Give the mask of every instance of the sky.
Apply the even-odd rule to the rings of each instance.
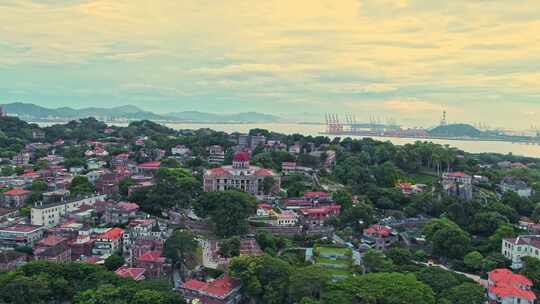
[[[71,106],[77,108],[89,106],[107,107],[130,104],[159,113],[189,110],[223,113],[250,111],[275,114],[300,121],[322,121],[325,113],[350,114],[367,121],[371,115],[383,120],[392,119],[407,126],[430,126],[438,123],[443,110],[447,110],[449,122],[487,123],[492,126],[522,129],[540,125],[540,0],[451,0],[183,0],[0,0],[0,103],[27,102],[49,107]]]

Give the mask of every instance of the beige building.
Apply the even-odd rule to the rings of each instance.
[[[235,189],[249,193],[253,195],[265,195],[263,183],[265,177],[272,177],[275,182],[270,192],[273,193],[278,192],[280,188],[280,176],[271,170],[249,165],[250,157],[248,152],[240,151],[235,154],[232,166],[224,166],[207,170],[204,175],[204,191],[206,192],[230,190]]]
[[[53,227],[60,223],[61,219],[71,212],[72,212],[84,205],[94,205],[98,201],[104,201],[107,195],[95,195],[82,198],[78,198],[73,200],[67,200],[59,202],[47,204],[38,201],[32,209],[31,207],[31,221],[32,225]]]

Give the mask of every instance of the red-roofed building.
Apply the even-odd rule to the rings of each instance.
[[[120,181],[125,177],[123,177],[115,173],[106,173],[102,175],[95,181],[96,192],[103,194],[110,195],[120,192],[119,191],[119,185]]]
[[[13,249],[20,246],[29,247],[33,247],[35,244],[37,242],[43,238],[44,231],[44,227],[40,226],[30,225],[16,225],[7,227],[3,228],[0,228],[0,249]]]
[[[270,215],[271,209],[272,211],[272,207],[270,204],[266,203],[262,203],[257,205],[257,210],[256,212],[257,216],[265,217]]]
[[[441,182],[443,189],[447,194],[459,197],[465,200],[471,200],[473,197],[472,176],[462,172],[453,172],[451,173],[444,173],[442,177],[442,182]]]
[[[71,262],[71,248],[65,243],[61,243],[50,247],[46,246],[40,247],[35,248],[33,254],[35,260],[48,261],[50,262],[61,263]]]
[[[339,216],[341,209],[341,205],[328,205],[323,207],[313,208],[306,208],[300,209],[300,214],[302,215],[304,223],[305,223],[311,226],[319,226],[323,225],[325,220],[329,217],[334,216]]]
[[[0,252],[0,271],[6,271],[4,272],[12,271],[16,270],[18,267],[24,265],[27,261],[27,255],[16,251],[10,251],[12,250],[8,251]]]
[[[167,276],[170,272],[171,268],[171,265],[167,263],[166,258],[162,256],[161,251],[149,251],[137,258],[136,266],[140,268],[144,268],[146,271],[146,276],[150,278],[159,278]]]
[[[232,166],[224,166],[207,170],[204,175],[204,191],[206,192],[231,190],[234,189],[246,192],[255,195],[264,195],[265,190],[263,186],[264,177],[273,177],[275,182],[274,185],[270,191],[272,193],[279,191],[280,185],[280,176],[271,170],[250,165],[250,160],[249,153],[245,151],[239,151],[234,156]]]
[[[124,154],[119,154],[115,156],[113,156],[111,160],[111,164],[112,168],[125,168],[128,166],[129,162],[129,154],[127,153],[122,153]]]
[[[533,304],[536,299],[536,295],[531,289],[533,284],[531,280],[522,275],[516,274],[507,269],[496,269],[488,273],[488,299],[490,304]]]
[[[188,280],[180,287],[180,291],[188,302],[195,300],[199,300],[201,304],[239,304],[242,298],[240,292],[241,284],[237,281],[226,275],[218,279],[209,282],[205,282],[197,280]]]
[[[387,248],[398,240],[396,232],[391,228],[387,226],[383,226],[381,225],[375,224],[363,230],[363,242],[368,243],[374,246],[378,250],[386,250]]]
[[[327,192],[315,191],[311,192],[305,192],[304,195],[305,198],[316,200],[325,198],[329,199],[331,198],[331,194]]]
[[[123,278],[130,278],[136,281],[141,281],[145,279],[145,274],[146,270],[143,268],[131,268],[127,266],[124,265],[115,271],[115,273],[119,276]]]
[[[106,255],[110,255],[120,250],[122,245],[122,241],[124,230],[120,228],[113,228],[103,233],[97,237],[92,250],[92,254],[101,256]]]
[[[161,162],[157,161],[153,161],[155,162],[150,162],[139,164],[137,167],[137,173],[140,174],[152,174],[159,169],[160,169],[161,165]]]
[[[134,203],[124,202],[119,202],[118,204],[114,205],[107,206],[105,212],[105,219],[106,223],[113,224],[124,224],[129,222],[129,220],[135,218],[136,214],[139,209],[139,205]]]
[[[68,240],[68,238],[60,236],[55,235],[51,235],[43,239],[37,243],[37,246],[42,247],[52,247],[64,244],[67,244]]]
[[[27,190],[18,188],[15,188],[3,193],[2,194],[3,207],[14,208],[18,208],[22,207],[28,198],[31,192]]]

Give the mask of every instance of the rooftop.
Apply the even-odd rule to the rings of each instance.
[[[123,278],[130,278],[136,281],[138,281],[144,279],[144,274],[146,270],[143,268],[132,268],[125,266],[123,266],[118,269],[115,272],[117,275]]]
[[[489,273],[490,286],[489,287],[489,292],[494,294],[502,298],[512,297],[523,298],[533,302],[536,298],[536,295],[529,289],[533,284],[531,280],[522,275],[515,274],[511,271],[507,269],[495,269]]]
[[[43,227],[42,226],[30,225],[15,225],[9,227],[1,228],[0,231],[10,232],[14,232],[27,233],[32,232],[43,229]]]
[[[150,162],[139,164],[137,167],[141,169],[159,169],[161,165],[162,164],[158,161],[154,161],[156,162]]]
[[[239,283],[226,275],[211,282],[204,282],[197,280],[189,280],[183,284],[183,288],[197,291],[210,296],[217,298],[225,298],[229,294],[236,288],[239,287]]]
[[[165,258],[162,256],[161,252],[157,251],[149,251],[142,255],[137,259],[137,261],[144,262],[157,262],[161,263],[165,262]]]
[[[39,246],[52,247],[64,242],[68,240],[67,238],[59,236],[53,235],[51,235],[46,238],[42,240],[39,242],[38,243]]]
[[[116,206],[117,208],[122,209],[128,211],[136,211],[139,209],[139,205],[134,203],[126,202],[119,202]]]
[[[30,193],[31,193],[31,191],[19,188],[15,188],[13,189],[8,191],[2,194],[5,196],[17,196],[26,195]]]
[[[104,233],[99,236],[98,239],[102,239],[115,240],[121,238],[124,232],[124,230],[120,228],[113,228]]]

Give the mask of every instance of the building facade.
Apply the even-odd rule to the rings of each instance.
[[[279,191],[280,187],[280,176],[272,170],[249,165],[250,158],[249,153],[244,151],[240,151],[235,154],[232,166],[224,166],[217,168],[207,170],[204,175],[204,191],[206,192],[232,190],[234,189],[246,192],[255,195],[266,195],[263,182],[266,177],[271,177],[275,180],[270,193],[275,193]]]
[[[514,269],[519,269],[523,267],[522,257],[532,257],[540,260],[540,235],[522,235],[515,238],[506,238],[502,240],[502,248],[501,253],[508,259],[512,261],[511,267]]]
[[[53,227],[59,224],[61,219],[82,206],[85,205],[93,206],[96,202],[105,200],[106,195],[96,195],[92,196],[65,201],[48,204],[41,202],[37,202],[33,208],[31,208],[31,221],[32,225]]]

